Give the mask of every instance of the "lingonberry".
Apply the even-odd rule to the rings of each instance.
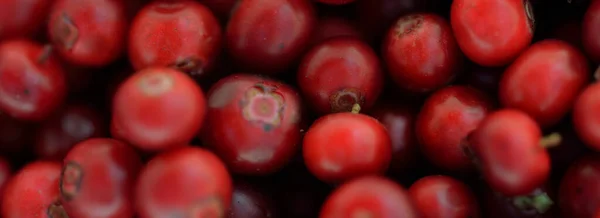
[[[408,191],[415,206],[422,217],[437,217],[460,218],[476,218],[480,217],[479,206],[476,197],[470,188],[462,182],[451,177],[439,175],[434,175],[421,178],[411,185]]]
[[[514,60],[520,53],[528,47],[531,42],[535,25],[534,20],[533,9],[529,0],[457,0],[452,2],[451,11],[451,25],[455,35],[458,44],[467,57],[476,63],[483,66],[500,66],[508,64]]]
[[[402,88],[414,92],[428,92],[442,87],[453,80],[460,69],[462,64],[462,54],[455,40],[450,26],[446,20],[438,15],[427,13],[419,13],[401,16],[390,29],[384,39],[382,50],[384,60],[391,75],[395,82]]]
[[[558,213],[556,203],[556,198],[554,190],[549,184],[545,184],[537,188],[532,192],[527,195],[512,197],[507,197],[486,187],[483,193],[483,207],[485,212],[484,217],[489,218],[504,218],[508,217],[515,218],[556,218]]]
[[[470,154],[480,169],[483,176],[492,189],[506,196],[510,197],[529,194],[538,187],[545,183],[549,176],[550,170],[550,157],[545,147],[556,145],[560,140],[560,136],[552,134],[546,138],[541,138],[541,131],[535,120],[522,111],[511,109],[501,109],[488,115],[468,137],[468,145],[465,151]]]
[[[204,130],[202,135],[203,141],[217,153],[233,172],[245,174],[268,174],[277,171],[289,161],[297,150],[297,144],[300,138],[301,104],[300,99],[296,91],[287,85],[276,81],[256,76],[241,74],[234,74],[221,80],[211,88],[208,94],[208,112]]]
[[[63,101],[66,95],[66,85],[64,72],[57,59],[52,55],[50,47],[44,47],[34,42],[25,40],[12,40],[3,42],[0,46],[0,109],[13,117],[24,120],[32,120],[36,121],[43,120],[56,110]]]
[[[599,124],[600,126],[600,118],[596,115],[598,110],[600,107],[600,83],[595,83],[585,88],[577,98],[573,108],[573,125],[577,133],[581,139],[586,145],[595,150],[600,150],[600,134],[596,129]]]
[[[85,105],[81,105],[73,104],[68,106],[60,111],[49,119],[40,124],[36,132],[34,146],[34,151],[37,157],[41,159],[60,161],[75,144],[92,137],[102,137],[107,135],[107,126],[101,114],[93,108]]]
[[[94,138],[80,142],[69,151],[64,160],[59,186],[62,205],[70,217],[90,218],[97,217],[130,218],[134,215],[133,198],[133,187],[138,173],[142,166],[141,159],[133,148],[122,142],[107,138]]]
[[[564,217],[572,217],[577,218],[592,217],[600,211],[600,158],[595,154],[591,154],[582,157],[573,163],[568,169],[561,182],[559,190],[559,206]]]
[[[57,0],[53,3],[48,22],[48,32],[50,40],[60,55],[66,60],[72,63],[85,66],[103,66],[108,64],[120,57],[124,50],[125,44],[127,25],[127,18],[125,1],[115,0]]]
[[[43,24],[50,10],[50,7],[53,1],[43,0],[2,0],[0,3],[0,41],[17,38],[28,37],[38,32],[38,31]]]
[[[2,202],[1,211],[2,217],[13,218],[65,218],[69,217],[65,212],[59,202],[60,194],[58,189],[61,170],[61,166],[60,162],[38,161],[26,165],[9,180],[5,190]]]
[[[377,40],[381,39],[389,28],[397,18],[412,12],[422,11],[427,8],[427,1],[421,0],[404,0],[400,1],[396,0],[369,0],[365,1],[359,0],[356,4],[359,30],[363,33],[369,42],[380,45]]]
[[[6,159],[2,158],[0,158],[0,207],[1,207],[3,199],[3,198],[8,182],[12,176],[12,172],[10,164]]]
[[[292,65],[305,49],[308,44],[316,22],[315,13],[310,0],[246,0],[238,2],[232,13],[226,29],[226,39],[229,52],[233,59],[244,69],[257,73],[268,73],[270,74],[279,73]]]
[[[506,70],[502,76],[499,87],[499,97],[502,105],[508,108],[514,108],[525,112],[534,119],[543,127],[548,127],[558,123],[571,108],[578,94],[584,87],[587,83],[589,75],[588,63],[584,55],[575,48],[564,42],[556,40],[546,40],[534,44],[518,57]]]
[[[323,206],[319,218],[326,218],[350,217],[354,218],[371,217],[388,218],[398,217],[407,218],[415,218],[419,216],[411,201],[409,196],[404,188],[390,180],[384,178],[372,176],[368,176],[352,180],[342,185],[335,190],[330,195]]]
[[[582,32],[584,48],[591,59],[600,64],[600,1],[594,0],[591,4],[587,10],[584,17],[582,25]]]
[[[419,150],[418,144],[414,128],[417,115],[417,111],[408,106],[388,103],[384,103],[375,107],[375,108],[370,114],[384,125],[388,131],[391,142],[392,150],[392,155],[389,169],[394,172],[398,172],[411,167],[418,160]]]
[[[468,171],[472,169],[472,161],[464,154],[461,142],[470,132],[474,130],[485,117],[490,113],[493,108],[492,104],[485,95],[472,88],[461,86],[450,86],[435,92],[428,98],[422,107],[417,118],[416,125],[416,133],[421,145],[421,149],[424,154],[433,164],[446,170],[459,171]]]
[[[112,122],[119,127],[121,136],[128,142],[145,150],[162,150],[185,145],[197,134],[200,129],[206,113],[206,102],[202,90],[190,77],[183,73],[174,69],[159,67],[151,67],[137,72],[127,79],[119,88],[114,96]]]
[[[275,204],[271,198],[267,195],[261,192],[257,188],[257,187],[244,182],[236,181],[234,187],[232,198],[232,202],[227,214],[227,218],[270,218],[277,217],[275,209]]]
[[[362,35],[358,30],[353,23],[348,20],[341,17],[330,16],[328,17],[320,17],[318,23],[312,35],[312,37],[310,41],[310,45],[313,46],[319,44],[324,41],[328,39],[336,37],[343,36],[355,37],[361,39]]]
[[[200,77],[211,71],[220,52],[222,35],[218,21],[207,7],[197,2],[191,1],[154,1],[143,8],[136,16],[132,24],[129,36],[129,59],[136,70],[140,70],[149,67],[173,67],[196,77]]]
[[[139,218],[182,217],[225,217],[227,208],[229,208],[232,196],[232,182],[225,166],[217,156],[202,148],[184,147],[159,154],[149,161],[140,174],[135,189],[135,201]]]
[[[384,173],[388,168],[391,158],[392,149],[391,145],[391,141],[387,131],[381,123],[372,117],[358,113],[359,107],[356,103],[353,112],[336,113],[324,116],[315,121],[308,130],[303,140],[303,155],[306,166],[313,175],[325,182],[336,183],[344,182],[351,179],[365,175],[378,174]]]
[[[307,53],[303,59],[297,75],[299,86],[307,100],[311,102],[313,109],[321,114],[343,112],[350,112],[354,104],[359,104],[363,110],[367,110],[371,108],[377,99],[382,90],[383,78],[382,70],[377,56],[373,50],[365,43],[358,39],[347,37],[338,37],[326,41],[314,47]]]

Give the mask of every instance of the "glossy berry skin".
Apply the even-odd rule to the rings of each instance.
[[[179,71],[168,68],[148,68],[137,72],[126,80],[119,88],[114,97],[112,112],[112,124],[119,127],[119,133],[111,132],[115,135],[120,135],[128,142],[144,150],[162,150],[185,145],[197,134],[200,129],[206,113],[206,101],[200,87],[187,75]]]
[[[485,179],[492,189],[508,197],[528,194],[546,182],[549,176],[550,170],[550,160],[549,155],[545,148],[541,144],[541,130],[534,120],[529,116],[523,112],[512,109],[501,109],[490,114],[482,121],[477,129],[473,131],[469,137],[469,147]]]
[[[61,170],[61,164],[58,162],[38,161],[27,164],[9,180],[4,193],[1,210],[2,217],[13,218],[61,218],[68,217],[60,206],[59,199],[60,195],[58,187]]]
[[[20,120],[39,121],[48,117],[52,112],[56,110],[63,101],[67,93],[65,77],[64,73],[57,59],[48,52],[51,52],[38,44],[31,41],[23,40],[14,40],[10,41],[6,41],[0,44],[0,110]],[[39,81],[45,81],[41,84]]]
[[[134,216],[133,195],[133,188],[139,172],[142,167],[142,161],[134,149],[125,143],[110,138],[93,138],[79,143],[73,147],[65,157],[60,180],[61,202],[66,212],[72,217],[89,218],[101,217],[122,218],[128,218]]]
[[[419,113],[416,123],[416,133],[421,145],[421,149],[425,156],[435,165],[444,169],[454,171],[470,171],[473,167],[471,160],[464,154],[463,147],[463,141],[467,135],[477,127],[480,123],[492,110],[493,106],[489,99],[483,94],[472,88],[461,86],[450,86],[435,92],[426,100]]]
[[[306,166],[310,172],[320,180],[331,183],[341,183],[360,176],[384,173],[387,169],[391,159],[391,151],[392,153],[391,141],[387,131],[384,126],[375,119],[366,115],[347,112],[327,115],[316,120],[305,134],[303,141],[303,155]]]
[[[476,218],[480,217],[479,210],[479,206],[476,198],[474,194],[467,185],[462,182],[451,177],[439,175],[434,175],[421,178],[411,185],[408,191],[415,207],[419,212],[422,217],[437,217],[460,218]]]
[[[211,71],[220,52],[221,46],[222,33],[217,19],[207,7],[195,1],[155,1],[142,8],[133,21],[129,35],[129,58],[136,71],[149,67],[174,67],[193,76],[201,76]]]
[[[573,125],[579,138],[589,147],[600,152],[600,133],[596,132],[597,125],[600,125],[600,118],[596,115],[598,110],[600,110],[600,83],[594,83],[585,88],[577,98],[574,105],[572,114],[573,118]]]
[[[385,178],[373,176],[368,176],[352,180],[340,186],[332,192],[325,202],[321,210],[319,218],[366,217],[391,218],[414,218],[419,217],[417,212],[412,204],[409,196],[404,188],[392,181]]]
[[[244,69],[252,72],[259,73],[272,74],[279,73],[292,65],[306,48],[316,23],[315,13],[310,0],[245,0],[239,2],[232,12],[231,16],[226,28],[226,42],[229,53],[236,62]]]
[[[559,205],[563,216],[568,217],[579,218],[592,217],[600,211],[600,160],[598,156],[594,154],[581,157],[571,165],[562,179],[559,190]]]
[[[51,5],[53,1],[45,0],[2,0],[0,3],[1,7],[0,8],[0,41],[17,38],[27,37],[31,36],[38,31],[47,17]]]
[[[534,30],[533,10],[529,0],[457,0],[452,2],[450,17],[451,25],[456,39],[460,48],[469,59],[478,64],[484,66],[500,66],[508,64],[516,58],[531,42]]]
[[[120,57],[125,47],[126,31],[128,21],[126,11],[125,1],[117,0],[55,0],[50,13],[48,24],[48,32],[50,40],[61,56],[66,60],[74,64],[94,67],[103,66],[108,64]]]
[[[317,2],[325,4],[334,5],[342,5],[350,3],[356,1],[354,0],[316,0]]]
[[[462,64],[462,54],[453,35],[452,30],[448,22],[438,15],[426,13],[418,13],[403,16],[398,19],[388,32],[384,40],[382,50],[383,57],[390,73],[395,82],[402,88],[414,92],[428,92],[442,87],[453,80],[460,69]]]
[[[39,159],[62,161],[64,157],[74,145],[84,140],[95,137],[102,137],[107,135],[107,124],[100,113],[91,107],[83,105],[77,105],[73,104],[66,107],[49,119],[40,124],[36,132],[34,146],[34,152]]]
[[[225,166],[214,154],[201,148],[185,147],[159,154],[149,161],[139,175],[135,191],[138,218],[145,218],[174,217],[180,216],[189,217],[224,217],[227,209],[230,205],[232,194],[232,182]]]
[[[359,32],[357,28],[353,23],[348,20],[341,17],[330,16],[330,17],[320,17],[318,23],[313,33],[310,41],[310,45],[313,46],[332,38],[343,36],[362,38],[362,33]]]
[[[300,139],[301,112],[300,103],[300,98],[297,92],[289,86],[280,82],[252,75],[242,74],[234,74],[221,80],[211,88],[208,94],[208,113],[202,137],[204,142],[218,154],[228,166],[232,172],[244,174],[267,174],[275,172],[288,163],[298,149],[297,145]]]
[[[583,41],[584,47],[589,57],[597,63],[600,63],[600,1],[593,0],[584,16],[582,24],[582,31]]]
[[[306,54],[301,63],[297,76],[299,86],[305,97],[315,111],[322,114],[342,112],[350,112],[354,104],[359,104],[363,110],[367,110],[372,107],[380,94],[382,90],[383,76],[380,63],[374,51],[365,43],[358,39],[347,37],[340,37],[330,39],[314,47]]]
[[[483,202],[486,213],[484,217],[489,218],[504,218],[508,217],[515,218],[559,218],[558,203],[554,190],[548,183],[542,186],[537,188],[528,195],[512,197],[506,197],[499,193],[495,192],[488,187],[487,186],[483,193]],[[544,195],[552,201],[548,208],[541,211],[535,207],[535,197]],[[529,203],[525,201],[520,201],[519,197],[526,197],[534,200],[534,202]]]
[[[275,203],[272,198],[259,190],[254,186],[247,183],[236,181],[234,187],[231,206],[228,208],[227,218],[272,218],[277,217],[275,209]]]
[[[504,107],[518,109],[524,111],[537,121],[543,127],[549,127],[559,122],[571,108],[579,92],[584,88],[587,83],[589,75],[588,63],[585,57],[575,48],[564,42],[556,40],[547,40],[536,43],[530,47],[511,64],[503,74],[499,86],[499,97],[500,101]]]

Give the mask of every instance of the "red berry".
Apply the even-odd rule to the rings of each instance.
[[[202,4],[192,1],[154,1],[143,8],[136,16],[132,25],[129,37],[129,59],[136,70],[141,70],[148,67],[173,67],[181,70],[193,76],[201,76],[212,70],[221,48],[221,29],[217,20],[209,9]]]
[[[146,150],[162,150],[185,145],[197,134],[200,129],[206,113],[206,103],[202,90],[190,77],[183,73],[172,69],[171,68],[147,68],[136,73],[126,80],[119,88],[114,98],[112,122],[120,127],[122,137],[132,144]]]
[[[59,202],[60,193],[58,188],[61,170],[61,166],[59,162],[38,161],[30,163],[24,167],[8,181],[4,194],[2,204],[2,217],[11,218],[64,218],[68,217]]]
[[[133,198],[133,186],[138,173],[142,166],[141,159],[133,148],[126,144],[116,140],[107,138],[94,138],[78,143],[65,157],[60,180],[61,201],[65,210],[71,217],[86,218],[104,217],[119,218],[130,218],[134,215]]]
[[[416,111],[409,107],[389,104],[385,104],[377,108],[371,112],[372,116],[380,121],[386,128],[389,134],[391,140],[392,152],[392,158],[390,164],[390,169],[397,172],[412,167],[417,161],[419,153],[419,148],[414,128],[417,116]]]
[[[584,87],[587,83],[589,75],[588,63],[585,57],[575,48],[564,42],[556,40],[546,40],[533,45],[518,57],[516,61],[509,66],[502,76],[499,87],[499,97],[501,102],[505,107],[518,109],[525,112],[534,119],[543,127],[548,127],[558,123],[571,108],[578,94]]]
[[[600,125],[600,119],[597,115],[598,110],[600,110],[600,83],[595,83],[584,89],[584,90],[577,98],[573,110],[573,125],[578,135],[585,144],[595,150],[600,151],[600,134],[597,130],[597,126]]]
[[[500,66],[508,64],[516,58],[522,51],[526,49],[531,42],[534,30],[534,18],[533,11],[530,0],[456,0],[452,2],[451,11],[451,25],[455,35],[458,44],[467,57],[476,63],[483,66]]]
[[[471,160],[464,154],[463,149],[462,142],[465,137],[478,126],[481,121],[490,113],[493,108],[492,104],[486,96],[474,89],[468,87],[458,86],[452,86],[434,92],[425,102],[418,116],[416,123],[416,133],[421,145],[421,149],[425,155],[431,162],[437,166],[447,170],[458,171],[469,171],[473,166]]]
[[[344,18],[331,16],[332,17],[324,17],[320,18],[316,27],[313,33],[310,41],[310,45],[313,46],[319,44],[324,41],[328,39],[343,36],[347,36],[351,37],[362,38],[362,35],[354,25],[354,24]]]
[[[422,217],[438,217],[459,218],[463,218],[467,217],[472,218],[476,218],[480,217],[479,210],[479,206],[476,198],[473,192],[462,182],[451,177],[438,175],[439,176],[427,176],[420,179],[411,185],[408,191],[415,206]]]
[[[259,73],[279,73],[289,67],[302,53],[305,49],[309,41],[316,22],[316,18],[310,0],[241,0],[232,12],[226,31],[226,39],[229,52],[232,56],[243,68]]]
[[[598,63],[600,62],[600,1],[594,0],[588,8],[583,20],[582,29],[583,43],[586,50],[591,59]]]
[[[555,204],[556,197],[553,189],[547,184],[545,184],[527,195],[512,197],[507,197],[492,190],[488,186],[484,191],[484,198],[483,200],[486,212],[485,217],[490,218],[556,218],[558,213],[558,208]]]
[[[301,118],[300,99],[296,91],[287,85],[276,81],[256,76],[240,74],[235,74],[221,80],[211,88],[208,94],[208,112],[205,131],[203,133],[203,141],[218,154],[233,172],[245,174],[267,174],[277,171],[289,161],[297,150],[297,144],[300,138],[300,125]]]
[[[365,217],[392,218],[414,218],[418,217],[417,212],[413,206],[407,193],[404,188],[390,180],[379,177],[369,176],[352,180],[340,186],[328,197],[323,206],[319,218],[361,218]]]
[[[322,181],[333,183],[340,183],[363,175],[378,174],[384,173],[387,169],[391,159],[391,151],[392,153],[391,141],[387,131],[384,126],[375,119],[369,116],[352,112],[337,113],[324,116],[315,121],[306,133],[303,142],[303,155],[305,163],[310,172]]]
[[[383,48],[383,56],[392,77],[399,86],[404,89],[415,92],[428,92],[442,87],[453,80],[460,69],[462,64],[462,55],[454,37],[450,25],[441,17],[435,14],[423,13],[419,13],[400,17],[388,32],[384,40]]]
[[[358,39],[346,37],[341,37],[328,40],[318,45],[310,50],[303,59],[297,75],[299,85],[304,95],[316,111],[322,114],[341,112],[350,112],[354,104],[359,104],[363,110],[367,110],[372,107],[382,90],[383,79],[383,75],[379,61],[375,52],[366,44]]]
[[[232,194],[232,182],[225,166],[215,155],[201,148],[186,147],[162,153],[150,160],[140,173],[135,191],[137,210],[139,218],[181,217],[224,217],[227,209],[230,205]]]
[[[482,121],[477,129],[473,131],[469,137],[469,143],[475,159],[485,179],[493,190],[497,191],[509,197],[528,194],[547,181],[549,176],[550,168],[550,159],[545,147],[554,142],[542,140],[540,128],[533,119],[523,112],[511,109],[502,109],[490,114]]]
[[[50,160],[62,160],[67,153],[75,144],[92,137],[102,137],[107,135],[106,129],[106,125],[100,113],[93,108],[82,105],[70,105],[65,108],[49,119],[40,124],[40,127],[37,129],[34,146],[34,151],[38,158]]]
[[[49,11],[51,5],[53,1],[47,0],[0,0],[0,41],[13,38],[29,37],[38,31],[43,24]]]
[[[49,36],[53,44],[62,57],[68,61],[75,64],[89,66],[103,66],[108,64],[120,57],[124,49],[127,25],[127,16],[124,1],[118,0],[56,0],[52,7],[48,23],[48,28]]]
[[[6,159],[2,158],[0,158],[0,205],[1,207],[3,198],[8,182],[11,178],[12,176],[12,172],[11,167],[9,163]]]
[[[7,41],[0,44],[0,109],[13,117],[24,120],[32,120],[37,121],[42,120],[49,116],[63,101],[66,95],[66,81],[64,73],[58,61],[50,53],[49,47],[44,47],[31,41],[19,40]]]
[[[232,199],[232,203],[228,211],[227,218],[270,218],[277,217],[274,203],[270,197],[265,194],[260,192],[256,187],[249,184],[240,182],[236,182],[234,187]]]
[[[590,155],[582,157],[571,165],[564,176],[560,185],[559,192],[559,206],[564,217],[582,218],[591,217],[600,212],[600,158],[596,155]]]
[[[331,5],[342,5],[350,3],[356,1],[354,0],[315,0],[318,2]]]

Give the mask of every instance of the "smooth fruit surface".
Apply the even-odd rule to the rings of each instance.
[[[573,108],[573,125],[580,139],[585,142],[586,145],[595,150],[600,150],[600,133],[596,130],[600,123],[600,118],[596,115],[598,110],[600,110],[600,83],[594,83],[581,92],[576,101]]]
[[[421,178],[411,185],[408,191],[415,206],[422,217],[437,217],[460,218],[476,218],[480,217],[479,210],[479,206],[476,198],[474,194],[467,185],[462,182],[451,177],[439,175],[434,175]]]
[[[48,14],[53,1],[45,0],[2,0],[0,3],[1,7],[0,8],[0,40],[13,39],[15,38],[28,37],[37,32],[44,22]]]

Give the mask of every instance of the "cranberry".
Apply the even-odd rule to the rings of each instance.
[[[442,87],[453,80],[460,69],[462,64],[462,54],[454,38],[450,25],[441,17],[435,14],[423,13],[419,13],[400,17],[388,32],[384,40],[383,51],[383,56],[392,77],[401,88],[414,92],[428,92]]]
[[[316,45],[328,39],[343,36],[355,37],[359,39],[363,37],[356,27],[351,22],[344,18],[331,16],[332,17],[324,17],[320,18],[316,27],[313,33],[310,41],[310,45]]]
[[[600,125],[600,118],[596,115],[598,110],[600,107],[600,83],[595,83],[584,89],[584,90],[577,98],[573,110],[573,124],[576,131],[584,143],[595,150],[600,150],[600,133],[596,130],[598,125]]]
[[[559,190],[559,206],[564,217],[582,218],[587,217],[592,217],[600,211],[600,158],[596,155],[589,155],[587,156],[583,156],[571,165],[563,178]]]
[[[99,217],[130,218],[134,215],[133,200],[133,184],[142,165],[141,159],[133,148],[117,140],[105,138],[94,138],[78,143],[65,157],[60,180],[61,203],[69,216],[84,218]]]
[[[552,135],[547,138],[542,139],[541,134],[541,130],[534,120],[524,112],[512,109],[502,109],[488,115],[480,124],[478,128],[473,131],[469,137],[469,148],[474,156],[473,157],[480,168],[484,178],[489,184],[492,189],[501,193],[509,197],[528,194],[547,181],[550,171],[550,157],[545,147],[554,145],[560,141],[560,137],[556,135]]]
[[[297,144],[300,138],[301,102],[297,92],[287,85],[276,81],[256,76],[240,74],[235,74],[221,80],[211,88],[208,94],[208,112],[205,131],[203,133],[203,141],[218,154],[233,172],[245,174],[268,174],[277,171],[289,161],[297,150]]]
[[[6,41],[0,44],[0,109],[13,117],[24,120],[32,120],[37,121],[42,120],[49,116],[63,101],[66,95],[66,81],[64,73],[57,59],[52,56],[49,47],[44,47],[31,41],[21,40],[15,40],[11,41]]]
[[[92,137],[101,137],[106,135],[106,125],[100,113],[94,109],[90,107],[82,105],[69,105],[51,118],[43,122],[36,133],[34,147],[34,151],[39,158],[50,160],[62,160],[67,153],[75,144]]]
[[[417,213],[410,200],[410,198],[404,188],[390,180],[380,177],[368,176],[349,181],[336,189],[328,198],[323,206],[319,217],[321,218],[354,217],[352,218],[367,217],[392,218],[392,217],[413,218],[418,217]]]
[[[143,8],[134,19],[129,36],[129,58],[136,71],[149,67],[173,67],[194,76],[201,76],[211,71],[220,52],[222,33],[218,22],[210,10],[202,4],[192,1],[154,1]]]
[[[11,167],[9,162],[5,159],[4,158],[0,158],[0,205],[2,205],[2,202],[5,191],[7,185],[9,180],[11,179],[12,173]]]
[[[234,60],[244,68],[259,73],[278,73],[289,67],[302,53],[309,42],[312,32],[316,23],[315,13],[312,7],[310,0],[245,0],[239,2],[233,11],[227,26],[226,33],[226,39],[229,52]]]
[[[508,64],[516,58],[522,51],[526,49],[531,42],[534,30],[534,20],[533,9],[529,0],[456,0],[452,2],[451,11],[451,25],[455,35],[458,44],[467,57],[478,64],[484,66],[500,66]]]
[[[357,3],[357,15],[359,24],[359,28],[364,35],[368,38],[369,43],[381,38],[398,17],[414,12],[421,11],[427,8],[429,0],[359,0]]]
[[[124,1],[86,0],[56,0],[52,7],[48,23],[48,34],[53,44],[62,57],[68,61],[75,64],[89,66],[103,66],[108,64],[120,57],[125,47],[125,40],[127,25],[127,16]]]
[[[357,113],[360,107],[356,104],[353,112],[337,113],[324,116],[315,121],[309,129],[306,134],[303,141],[303,155],[306,165],[310,172],[322,181],[333,183],[340,183],[360,176],[372,174],[380,174],[386,171],[390,162],[392,149],[391,145],[391,141],[387,131],[384,126],[375,119],[369,116]]]
[[[438,175],[436,176],[427,176],[420,179],[413,184],[409,189],[409,194],[421,216],[426,217],[470,218],[476,218],[480,217],[478,204],[474,194],[467,185],[451,177]]]
[[[303,59],[297,75],[299,85],[304,95],[316,111],[322,114],[342,112],[350,112],[354,104],[359,104],[363,110],[367,110],[372,107],[382,90],[383,79],[383,75],[379,61],[376,54],[368,45],[357,39],[346,37],[341,37],[328,40],[318,45],[309,51]]]
[[[392,152],[392,158],[390,164],[390,170],[398,172],[411,167],[418,160],[419,150],[418,144],[414,128],[417,115],[417,111],[407,106],[403,106],[395,104],[383,104],[371,112],[372,116],[380,121],[386,128],[389,134],[391,140]]]
[[[513,63],[509,66],[502,76],[499,87],[499,97],[501,102],[505,107],[518,109],[524,111],[537,121],[543,127],[548,127],[558,123],[571,108],[575,99],[580,91],[587,84],[589,71],[586,58],[575,48],[564,42],[556,40],[544,40],[533,45],[528,49]]]
[[[159,154],[151,159],[140,173],[135,190],[137,211],[140,218],[177,217],[225,217],[226,209],[229,208],[232,196],[232,182],[225,166],[215,155],[201,148],[185,147]]]
[[[513,197],[507,197],[499,193],[492,190],[488,187],[484,190],[484,196],[483,200],[486,211],[485,217],[492,218],[504,218],[508,217],[515,218],[558,218],[557,206],[555,206],[556,195],[555,196],[552,188],[547,184],[537,188],[532,192],[526,195]]]
[[[0,3],[1,7],[0,8],[0,41],[12,38],[18,38],[31,36],[39,30],[45,20],[53,1],[45,0],[1,0]]]
[[[145,150],[162,150],[184,145],[194,138],[200,129],[206,113],[206,103],[202,90],[192,79],[183,73],[169,68],[152,67],[139,71],[127,79],[119,88],[114,98],[112,121],[115,125],[119,126],[121,131],[120,135],[129,142]]]
[[[474,130],[485,117],[490,113],[493,108],[492,104],[485,95],[472,88],[460,86],[450,86],[435,92],[427,99],[419,113],[416,123],[416,134],[422,147],[421,148],[424,154],[431,162],[437,166],[447,170],[458,171],[467,171],[471,170],[473,165],[470,160],[463,152],[462,141],[470,132]]]
[[[275,208],[274,203],[270,197],[263,193],[254,186],[247,183],[241,182],[235,182],[232,199],[232,204],[228,211],[227,218],[269,218],[276,217]]]
[[[600,62],[600,1],[592,1],[592,2],[584,16],[582,27],[582,33],[583,39],[582,41],[587,52],[590,57],[596,62]]]
[[[58,188],[61,169],[60,162],[38,161],[30,163],[24,167],[8,181],[3,197],[1,209],[2,217],[19,218],[64,218],[68,217],[59,202],[60,193]]]
[[[356,0],[315,0],[318,2],[331,5],[342,5],[354,2]]]

